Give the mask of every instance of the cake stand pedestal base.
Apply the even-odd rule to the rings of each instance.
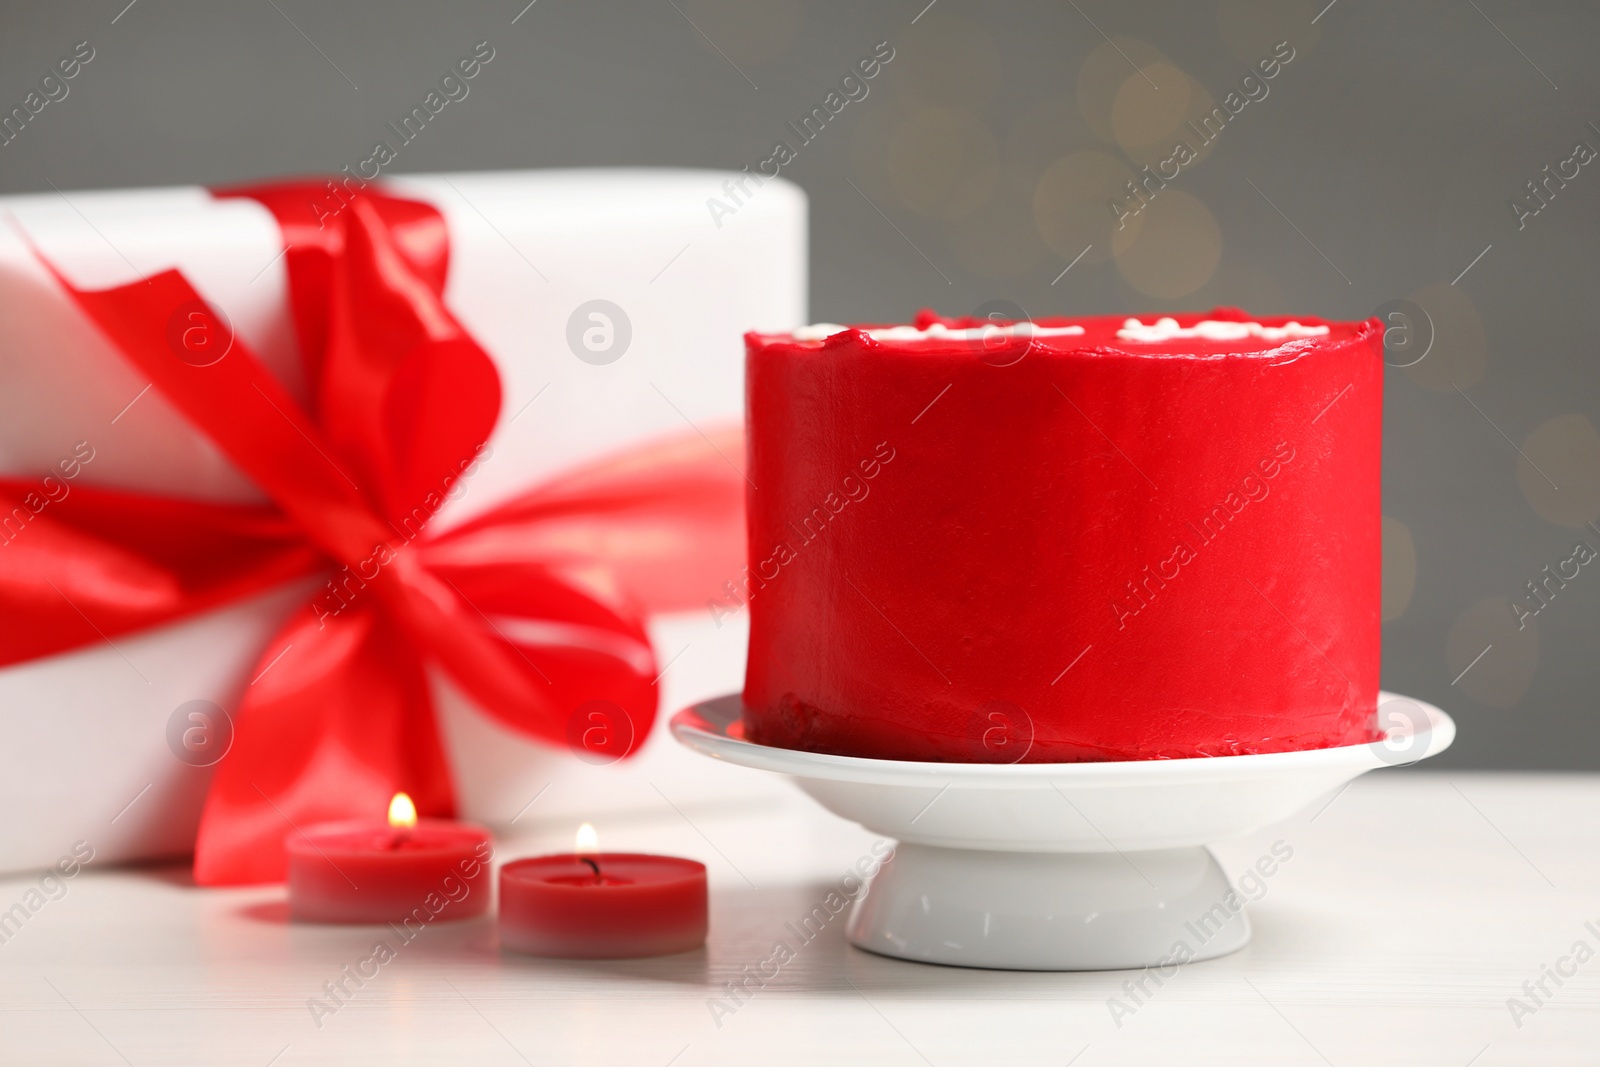
[[[707,701],[678,713],[670,724],[678,741],[712,758],[789,776],[824,808],[900,844],[858,900],[848,926],[849,941],[863,949],[907,960],[994,969],[1065,970],[1159,967],[1220,956],[1245,946],[1251,933],[1242,902],[1206,846],[1281,821],[1371,769],[1414,763],[1449,747],[1456,731],[1450,717],[1430,704],[1380,692],[1375,726],[1385,739],[1366,744],[1254,755],[1090,763],[955,764],[873,759],[781,749],[745,741],[738,695]]]
[[[1250,939],[1250,926],[1239,898],[1215,858],[1203,847],[1120,853],[1038,853],[965,850],[906,843],[898,846],[854,907],[847,931],[852,944],[874,953],[919,962],[986,968],[1048,971],[1118,969],[1210,959],[1241,949]]]

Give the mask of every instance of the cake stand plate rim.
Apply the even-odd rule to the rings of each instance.
[[[1055,785],[1125,785],[1276,775],[1298,771],[1326,771],[1340,768],[1356,772],[1411,764],[1444,751],[1455,741],[1455,721],[1439,707],[1403,694],[1379,690],[1378,708],[1398,699],[1413,705],[1429,717],[1427,726],[1412,733],[1403,749],[1391,749],[1382,741],[1332,747],[1229,756],[1063,763],[965,763],[892,760],[820,753],[762,745],[729,735],[703,712],[724,713],[729,706],[743,706],[738,692],[698,702],[673,714],[669,726],[676,741],[704,755],[738,765],[799,777],[848,782],[913,785],[932,781],[991,788],[1025,788]]]

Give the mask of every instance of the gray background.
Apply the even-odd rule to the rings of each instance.
[[[896,57],[784,172],[812,196],[812,314],[819,321],[901,320],[926,303],[954,313],[1006,298],[1039,315],[1238,305],[1255,312],[1364,317],[1391,299],[1412,299],[1433,321],[1433,348],[1419,365],[1387,371],[1385,684],[1454,711],[1462,736],[1441,766],[1595,768],[1600,566],[1586,567],[1521,631],[1509,603],[1583,539],[1599,549],[1600,443],[1593,426],[1599,393],[1591,302],[1599,277],[1600,161],[1587,165],[1520,231],[1507,201],[1581,139],[1599,149],[1600,7],[1573,3],[1521,6],[1502,0],[1425,3],[1114,3],[834,2],[685,0],[610,5],[561,0],[432,3],[111,0],[10,3],[0,12],[0,104],[8,111],[80,39],[97,49],[69,92],[0,152],[0,192],[230,181],[334,170],[359,159],[480,39],[497,51],[470,91],[403,151],[392,172],[624,164],[753,167],[880,40]],[[1113,240],[1104,190],[1071,176],[1147,162],[1183,103],[1221,97],[1281,39],[1296,57],[1146,212],[1131,242]]]

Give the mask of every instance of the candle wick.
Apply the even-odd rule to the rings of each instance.
[[[598,884],[601,882],[601,872],[597,862],[592,858],[585,856],[579,856],[579,860],[586,865],[593,871],[595,883]]]

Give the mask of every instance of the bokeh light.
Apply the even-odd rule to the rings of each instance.
[[[1565,527],[1582,528],[1600,519],[1600,436],[1591,422],[1582,414],[1568,413],[1551,418],[1532,431],[1523,443],[1517,464],[1517,479],[1523,495],[1535,512],[1548,521]]]
[[[1539,663],[1539,636],[1537,619],[1528,618],[1520,622],[1507,597],[1492,597],[1477,602],[1457,615],[1446,638],[1445,663],[1456,688],[1478,702],[1495,708],[1506,709],[1516,705],[1532,683]]]
[[[1124,79],[1112,102],[1111,123],[1114,139],[1125,149],[1136,150],[1160,141],[1163,148],[1187,116],[1191,94],[1191,82],[1187,75],[1170,63],[1150,63]]]
[[[1185,192],[1168,189],[1159,193],[1124,229],[1114,232],[1112,242],[1115,261],[1124,279],[1143,295],[1164,299],[1175,299],[1193,293],[1210,279],[1222,256],[1221,230],[1211,212],[1199,199]]]
[[[1400,521],[1386,515],[1382,517],[1382,600],[1381,617],[1385,622],[1402,617],[1412,598],[1417,581],[1417,552],[1410,528]]]
[[[1112,103],[1112,129],[1117,142],[1131,161],[1140,166],[1149,165],[1171,177],[1174,163],[1187,171],[1208,157],[1220,140],[1214,133],[1203,136],[1205,119],[1217,105],[1210,93],[1180,69],[1168,63],[1152,63],[1126,78]],[[1180,163],[1176,148],[1180,141],[1187,146],[1193,157],[1186,163]],[[1161,86],[1159,91],[1152,88],[1151,79]],[[1156,165],[1172,159],[1165,169]]]
[[[1481,319],[1473,303],[1460,288],[1444,283],[1436,283],[1415,291],[1409,298],[1426,311],[1434,326],[1434,342],[1426,357],[1419,362],[1405,368],[1405,373],[1415,382],[1428,388],[1449,391],[1457,387],[1464,389],[1482,379],[1488,364],[1488,339]]]
[[[877,105],[863,108],[852,119],[854,125],[850,132],[850,166],[854,181],[862,191],[881,204],[894,198],[896,194],[889,178],[886,147],[894,134],[917,110],[915,106],[889,95],[880,100],[874,95],[871,101]]]
[[[1162,51],[1144,41],[1119,35],[1094,48],[1080,68],[1077,83],[1077,102],[1081,115],[1095,134],[1107,142],[1117,143],[1113,119],[1116,100],[1129,76],[1138,77],[1144,68],[1158,66],[1173,67],[1172,62]],[[1157,80],[1152,92],[1160,93],[1162,86]]]
[[[1003,138],[1003,181],[1008,189],[1022,194],[1030,200],[1042,175],[1056,161],[1081,149],[1090,136],[1072,95],[1060,94],[1043,97],[1035,101],[1013,119]]]
[[[996,141],[974,113],[957,109],[929,108],[920,110],[901,123],[891,137],[887,149],[888,180],[900,201],[908,208],[926,216],[947,220],[960,218],[979,208],[994,191],[1000,177],[1000,155]]]
[[[1040,178],[1034,193],[1033,210],[1035,223],[1042,238],[1053,251],[1070,261],[1092,245],[1084,260],[1090,262],[1104,261],[1112,256],[1112,236],[1116,223],[1110,205],[1113,200],[1126,195],[1125,183],[1133,179],[1135,172],[1124,162],[1103,152],[1086,151],[1070,154],[1051,165]]]

